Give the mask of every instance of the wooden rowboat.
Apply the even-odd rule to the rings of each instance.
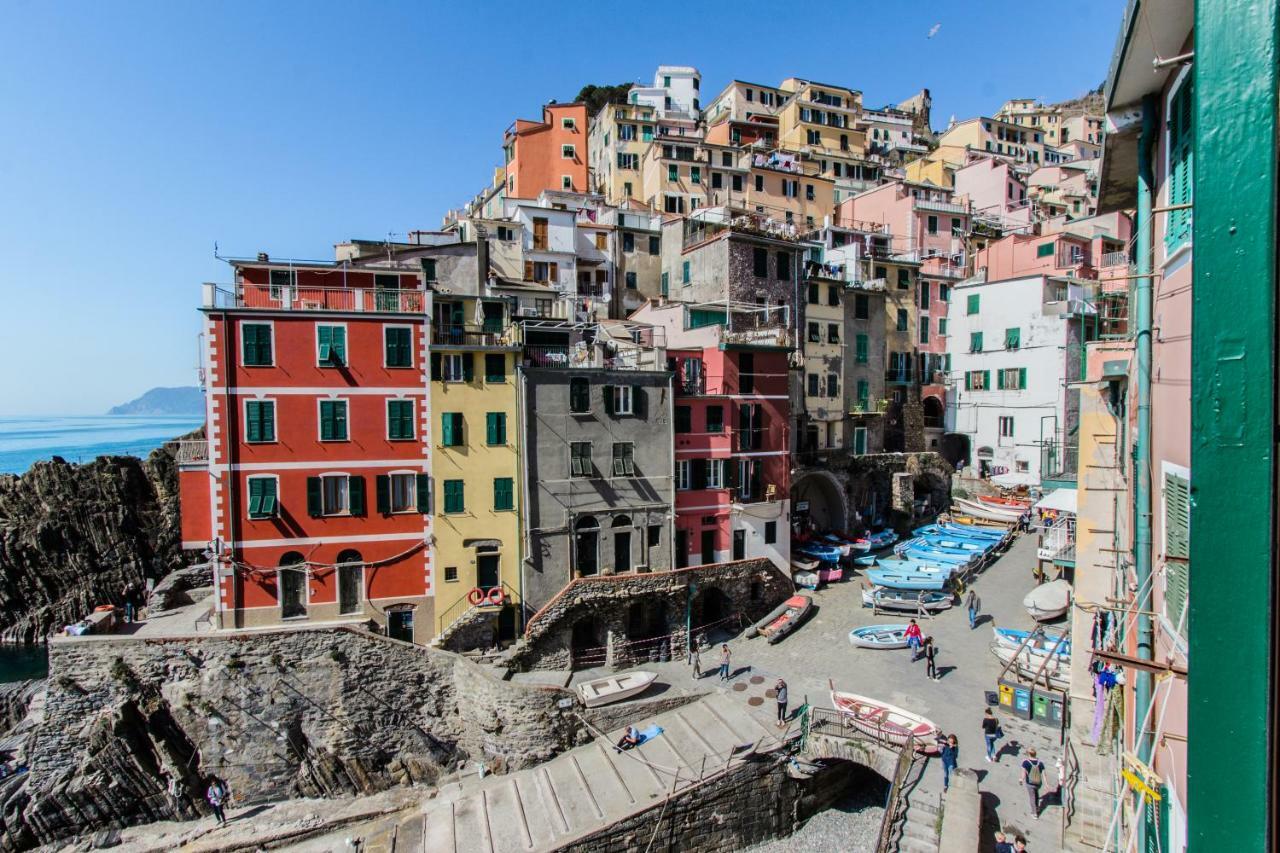
[[[758,635],[764,636],[770,644],[776,643],[793,631],[809,614],[813,606],[812,599],[806,595],[796,595],[789,598],[749,629],[746,634],[749,638]]]
[[[586,707],[596,707],[627,699],[644,692],[657,677],[656,673],[648,671],[637,671],[584,682],[578,685],[577,689]]]
[[[1024,606],[1030,615],[1038,621],[1048,621],[1062,616],[1070,606],[1072,588],[1070,583],[1062,578],[1036,587],[1023,600]]]
[[[1034,679],[1040,684],[1044,684],[1047,675],[1049,686],[1057,690],[1068,690],[1070,685],[1070,659],[1058,658],[1048,659],[1044,656],[1031,656],[1024,653],[1020,654],[1014,649],[993,642],[991,649],[994,655],[1004,664],[1014,663],[1009,667],[1023,680],[1030,681]]]
[[[1007,507],[988,504],[978,501],[972,501],[962,498],[953,498],[953,504],[957,510],[965,514],[985,519],[1010,523],[1015,522],[1028,511],[1025,507]]]
[[[908,643],[905,635],[906,625],[873,625],[852,629],[848,636],[850,643],[855,646],[876,649],[898,649],[907,647]]]
[[[1014,508],[1028,509],[1031,505],[1031,501],[1027,500],[1013,498],[989,496],[978,496],[979,501],[990,505]]]
[[[885,702],[851,693],[836,691],[832,683],[831,688],[831,699],[834,707],[848,723],[867,734],[884,742],[903,747],[912,737],[916,749],[927,752],[935,751],[938,727],[926,718]]]

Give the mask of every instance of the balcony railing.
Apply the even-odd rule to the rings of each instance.
[[[170,442],[165,445],[173,452],[177,465],[201,465],[209,463],[208,445],[206,441],[186,440]]]
[[[735,329],[722,328],[722,341],[726,344],[753,346],[790,347],[794,346],[790,330],[782,327],[759,327],[755,328]]]
[[[239,283],[232,285],[218,285],[207,282],[204,286],[204,307],[210,309],[242,309],[405,313],[422,313],[425,305],[424,292],[417,290],[397,290],[365,288],[319,287]]]
[[[468,347],[495,347],[512,346],[516,343],[510,326],[491,327],[468,325],[433,325],[431,336],[432,343],[438,345]]]
[[[897,370],[887,370],[885,376],[886,383],[901,384],[907,384],[911,383],[913,378],[911,369],[899,369]]]
[[[1102,256],[1101,267],[1126,266],[1129,264],[1129,257],[1127,252],[1120,251],[1106,253]]]
[[[591,369],[649,371],[665,369],[665,360],[660,358],[659,351],[654,349],[635,348],[624,349],[615,354],[606,355],[597,347],[529,345],[523,349],[525,366],[535,368],[568,369]]]
[[[968,213],[968,208],[964,205],[918,198],[915,201],[915,209],[936,212],[963,215]]]

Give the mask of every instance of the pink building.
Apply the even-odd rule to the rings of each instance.
[[[1071,232],[1061,232],[1054,234],[1013,234],[993,242],[975,254],[974,265],[976,273],[985,273],[987,282],[1004,280],[1030,275],[1040,274],[1092,279],[1097,277],[1093,261],[1092,240]]]
[[[924,260],[921,266],[917,290],[918,316],[917,358],[921,388],[921,399],[924,421],[924,445],[926,450],[940,451],[947,400],[946,389],[946,374],[950,367],[947,352],[948,316],[951,287],[964,277],[964,267],[950,263],[947,256],[934,256]]]
[[[978,157],[954,172],[954,190],[957,195],[968,197],[974,217],[997,220],[1003,228],[1014,227],[1031,224],[1031,211],[1027,195],[1027,184],[1007,160],[993,157]]]
[[[919,259],[932,255],[945,255],[962,258],[965,250],[965,239],[970,227],[970,210],[968,204],[951,190],[926,183],[919,184],[898,182],[883,185],[848,198],[837,206],[835,220],[836,225],[867,223],[885,226],[892,235],[892,247],[895,254],[907,254]]]

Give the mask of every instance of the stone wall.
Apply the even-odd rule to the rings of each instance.
[[[621,668],[664,656],[677,658],[684,654],[686,617],[695,628],[740,613],[748,622],[760,619],[795,590],[791,580],[768,559],[755,559],[641,575],[577,578],[527,623],[525,640],[512,657],[513,664],[530,669],[566,669],[573,666],[606,664]]]
[[[189,819],[204,811],[203,791],[210,773],[225,779],[237,805],[295,797],[369,793],[396,785],[432,781],[463,763],[483,762],[497,773],[543,761],[579,740],[581,723],[557,705],[567,691],[508,683],[456,655],[414,646],[348,627],[177,639],[81,638],[50,643],[50,674],[43,718],[28,746],[30,772],[24,784],[4,800],[5,843],[19,847],[56,840],[84,831],[163,819]],[[167,779],[177,780],[178,796],[166,794]]]

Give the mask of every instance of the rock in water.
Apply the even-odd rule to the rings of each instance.
[[[34,642],[83,617],[99,604],[119,602],[126,583],[145,585],[146,578],[158,579],[181,564],[181,549],[177,468],[172,454],[162,446],[145,460],[127,456],[100,457],[91,463],[76,465],[58,459],[37,463],[24,475],[0,475],[0,638],[6,641]]]

